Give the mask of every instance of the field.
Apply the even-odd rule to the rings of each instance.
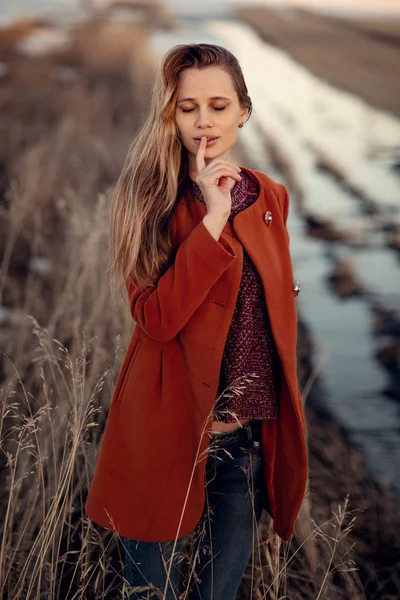
[[[126,591],[123,581],[120,539],[89,522],[82,508],[93,469],[112,391],[133,324],[126,301],[118,290],[110,290],[106,274],[108,254],[108,214],[111,194],[129,143],[144,116],[155,64],[148,38],[149,27],[167,18],[153,8],[139,20],[120,22],[107,15],[65,28],[48,22],[20,22],[0,32],[0,48],[4,65],[0,83],[0,230],[1,272],[0,292],[1,402],[0,436],[2,479],[1,504],[0,596],[11,599],[56,598],[122,598]],[[315,363],[315,352],[306,323],[299,323],[299,374],[309,426],[310,486],[291,545],[279,544],[265,515],[260,527],[260,541],[241,585],[239,598],[250,598],[250,588],[269,590],[267,598],[317,599],[397,598],[400,592],[399,565],[399,507],[390,489],[371,475],[361,450],[351,442],[345,430],[313,399],[325,393],[314,380],[321,366]],[[34,32],[55,43],[44,52],[32,43]]]

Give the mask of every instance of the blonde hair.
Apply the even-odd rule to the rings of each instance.
[[[165,54],[157,71],[148,115],[142,127],[133,140],[128,150],[124,165],[114,190],[110,214],[110,256],[108,268],[111,272],[111,283],[131,283],[141,289],[154,284],[169,265],[172,253],[170,230],[175,206],[180,194],[180,188],[187,176],[187,152],[180,142],[175,116],[179,75],[185,68],[216,66],[223,68],[231,75],[241,106],[249,109],[248,117],[250,117],[252,106],[239,62],[233,54],[221,46],[203,43],[175,45]]]

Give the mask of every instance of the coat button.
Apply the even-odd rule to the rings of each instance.
[[[300,288],[300,283],[298,282],[297,281],[293,288],[294,294],[297,297],[299,295],[301,287]]]
[[[255,439],[252,443],[252,444],[254,448],[254,449],[258,449],[260,446],[260,442],[256,440]]]
[[[266,222],[267,226],[271,226],[272,224],[272,212],[267,210],[264,216],[264,221]]]

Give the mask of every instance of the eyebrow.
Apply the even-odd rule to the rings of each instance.
[[[230,100],[230,98],[222,96],[214,96],[209,99],[211,100]],[[186,97],[188,98],[184,98],[176,102],[179,104],[186,101],[195,101],[195,99],[194,98]]]

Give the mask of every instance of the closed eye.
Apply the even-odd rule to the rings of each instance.
[[[187,113],[187,112],[191,112],[195,109],[183,109],[182,107],[181,111]],[[225,109],[227,107],[222,107],[216,108],[218,107],[214,107],[214,110],[221,111]]]

